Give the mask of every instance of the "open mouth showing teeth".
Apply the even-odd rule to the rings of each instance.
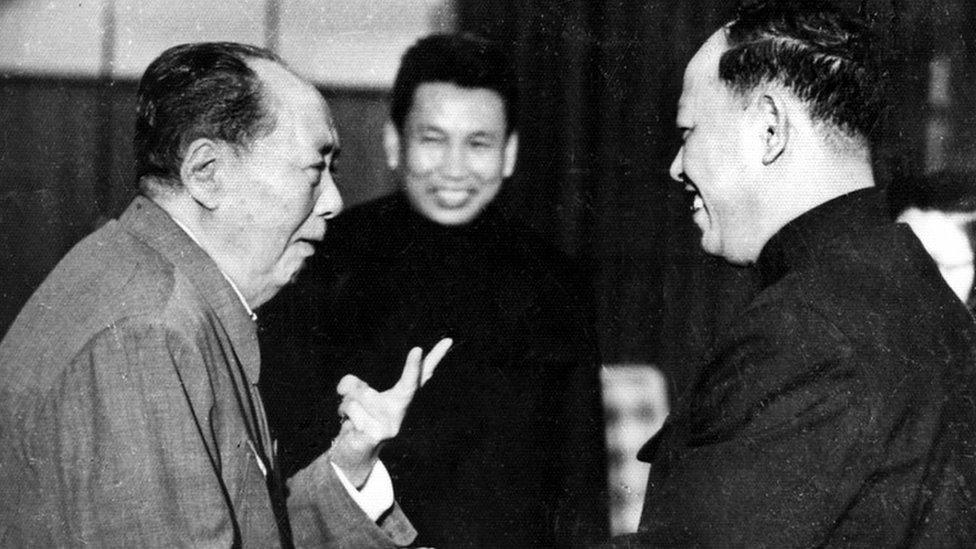
[[[451,207],[458,207],[466,203],[472,194],[468,190],[454,189],[446,189],[442,188],[434,191],[434,195],[438,201],[444,206]]]
[[[704,203],[702,198],[695,187],[691,184],[687,184],[684,188],[685,191],[693,195],[693,199],[690,208],[691,212],[696,212],[700,210],[704,207]]]

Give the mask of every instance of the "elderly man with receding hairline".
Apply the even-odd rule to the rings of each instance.
[[[439,342],[425,359],[418,348],[410,352],[399,383],[381,394],[351,376],[339,383],[343,424],[330,449],[285,483],[257,387],[260,364],[254,311],[294,278],[342,205],[331,175],[340,144],[329,108],[317,90],[288,69],[278,57],[264,49],[233,43],[203,43],[171,47],[151,64],[140,82],[135,145],[140,192],[123,214],[79,243],[60,263],[31,298],[0,345],[0,545],[49,547],[82,545],[148,547],[254,546],[389,547],[408,545],[416,533],[394,502],[389,476],[377,458],[379,446],[397,433],[408,403],[451,343]]]

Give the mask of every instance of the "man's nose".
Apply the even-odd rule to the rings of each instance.
[[[453,145],[446,148],[441,164],[441,173],[446,177],[453,179],[459,179],[464,177],[466,172],[466,161],[464,147],[460,145]]]
[[[685,178],[683,172],[683,147],[679,149],[674,158],[669,169],[670,177],[677,182],[683,182]]]
[[[331,173],[326,171],[323,175],[320,185],[320,193],[316,202],[314,213],[327,219],[333,218],[341,212],[343,205],[343,201]]]

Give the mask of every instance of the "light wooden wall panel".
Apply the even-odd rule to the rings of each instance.
[[[203,0],[0,0],[0,74],[37,74],[79,77],[104,75],[114,78],[137,79],[151,60],[167,47],[186,42],[223,40],[249,43],[274,48],[296,69],[318,85],[333,87],[384,89],[391,84],[403,50],[420,37],[434,31],[450,30],[454,25],[453,0],[226,0],[219,2]]]

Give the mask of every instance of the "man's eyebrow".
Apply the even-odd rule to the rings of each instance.
[[[311,162],[310,166],[320,169],[326,165],[326,157],[331,154],[331,163],[334,163],[339,156],[341,151],[340,147],[333,142],[325,144],[318,149],[318,158]]]
[[[504,132],[500,132],[491,130],[479,130],[471,134],[471,137],[483,137],[496,138]]]
[[[338,157],[341,151],[341,147],[334,141],[330,141],[319,148],[319,154],[323,157],[327,156],[331,153],[334,158]]]

